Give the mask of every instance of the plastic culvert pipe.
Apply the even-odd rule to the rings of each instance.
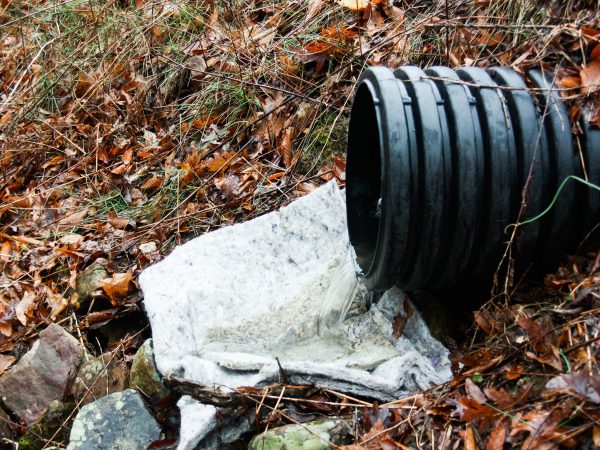
[[[367,288],[380,292],[395,285],[406,290],[440,290],[457,287],[464,283],[470,286],[490,284],[510,236],[506,226],[537,215],[549,205],[563,180],[572,174],[600,185],[600,131],[584,123],[579,145],[575,146],[567,111],[548,74],[533,70],[527,74],[527,81],[512,69],[500,68],[489,69],[432,67],[424,71],[416,67],[406,66],[393,71],[382,66],[366,69],[357,84],[348,132],[346,187],[348,230]],[[518,227],[511,255],[517,271],[522,273],[533,267],[546,268],[572,249],[600,219],[600,193],[570,180],[562,190],[552,209],[540,219]]]

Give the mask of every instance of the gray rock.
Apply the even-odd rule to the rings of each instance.
[[[81,400],[81,406],[110,394],[122,391],[128,387],[127,367],[110,353],[105,353],[82,364],[82,365],[73,384],[71,391],[74,397]]]
[[[139,393],[131,388],[102,398],[81,408],[72,426],[69,445],[66,450],[145,450],[148,445],[160,437],[161,430],[157,423],[147,410]]]
[[[133,361],[130,374],[130,386],[141,392],[153,401],[157,401],[168,395],[169,391],[163,383],[162,378],[158,372],[155,364],[152,343],[152,339],[147,339],[139,349],[136,354]]]
[[[329,419],[301,424],[294,424],[275,428],[254,437],[247,448],[250,450],[325,450],[352,443],[352,429],[346,421],[339,419]]]
[[[97,262],[95,262],[79,273],[76,279],[76,288],[75,290],[78,296],[78,302],[83,303],[89,301],[93,296],[100,293],[99,290],[102,286],[102,281],[110,276],[107,270],[102,265]]]
[[[11,411],[28,427],[41,417],[48,407],[53,401],[62,399],[76,373],[81,360],[82,351],[76,339],[68,333],[59,325],[52,324],[40,333],[40,337],[26,354],[0,378],[0,397],[5,406]]]
[[[62,443],[67,441],[70,422],[69,418],[75,407],[74,403],[63,403],[59,401],[53,401],[42,417],[29,428],[24,436],[19,439],[19,450],[37,450],[42,448],[50,441],[57,443]]]

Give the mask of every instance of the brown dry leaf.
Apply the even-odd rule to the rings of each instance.
[[[308,11],[306,16],[305,21],[308,21],[317,15],[318,13],[322,8],[323,4],[323,0],[309,0],[308,5]]]
[[[281,155],[283,159],[284,165],[288,169],[291,165],[292,158],[291,151],[291,144],[293,137],[294,131],[294,127],[290,127],[284,130],[283,135],[278,146],[278,150]]]
[[[9,123],[12,117],[12,112],[8,112],[1,116],[0,119],[0,125],[5,125]]]
[[[149,190],[157,188],[161,186],[163,182],[163,178],[155,176],[152,176],[152,177],[142,184],[141,189],[144,190]]]
[[[12,243],[8,240],[4,242],[0,248],[0,260],[8,261],[10,259],[9,257],[12,250]]]
[[[65,310],[68,304],[68,300],[61,295],[52,292],[50,288],[46,287],[45,289],[46,295],[46,299],[45,297],[46,302],[51,309],[50,314],[52,319],[56,319],[59,314]]]
[[[114,227],[116,229],[122,229],[126,228],[129,223],[129,219],[127,218],[122,217],[118,217],[116,213],[112,210],[109,214],[109,219],[108,217],[107,223]]]
[[[24,294],[21,300],[17,306],[15,310],[16,317],[23,326],[26,326],[28,317],[32,317],[35,307],[36,294],[32,291],[28,290]]]
[[[594,444],[594,445],[596,448],[600,448],[600,426],[598,425],[597,425],[593,427],[592,437]]]
[[[62,236],[59,240],[60,243],[66,245],[78,246],[82,242],[84,238],[82,235],[78,234],[69,234]]]
[[[8,355],[0,354],[0,375],[2,375],[16,360],[16,358],[12,356]]]
[[[490,335],[494,331],[494,327],[492,322],[486,313],[482,311],[476,311],[474,314],[474,318],[476,323],[486,334]]]
[[[456,402],[456,410],[452,414],[452,416],[459,416],[464,422],[469,422],[493,416],[498,413],[494,409],[486,405],[483,405],[476,401],[468,397],[459,397]]]
[[[230,151],[222,154],[218,154],[208,160],[204,165],[208,170],[209,172],[213,173],[223,171],[231,164],[232,160],[236,153],[235,151]]]
[[[84,220],[88,213],[88,208],[84,208],[67,214],[58,222],[59,229],[73,228],[80,224]]]
[[[525,368],[523,365],[519,364],[510,364],[503,367],[502,371],[505,372],[507,380],[515,380],[521,377],[525,372]]]
[[[506,429],[503,422],[504,421],[500,421],[489,434],[486,445],[486,450],[502,450],[506,439]]]
[[[0,333],[5,336],[9,337],[13,334],[12,324],[10,320],[2,322],[0,322]]]
[[[365,10],[369,4],[369,0],[339,0],[339,4],[344,7],[349,8],[350,10],[359,12]]]
[[[468,397],[476,401],[481,404],[486,403],[487,399],[485,395],[479,387],[468,377],[465,382],[465,389],[467,393]]]
[[[228,198],[232,198],[238,195],[239,192],[240,178],[236,175],[227,174],[227,175],[221,178],[222,179],[215,180],[215,186],[219,189],[225,192],[225,193]]]
[[[130,273],[126,272],[127,273],[114,273],[111,278],[105,279],[103,282],[102,288],[113,304],[117,304],[119,300],[127,296],[133,278]]]
[[[497,389],[493,387],[489,387],[484,389],[485,394],[488,398],[494,402],[502,409],[507,409],[516,402],[515,398],[505,390],[501,388]]]
[[[478,447],[475,438],[473,429],[471,426],[467,426],[464,432],[464,438],[463,436],[465,446],[465,450],[478,450]]]
[[[581,83],[582,91],[585,93],[592,93],[600,90],[600,60],[594,60],[589,64],[585,67],[580,70]]]

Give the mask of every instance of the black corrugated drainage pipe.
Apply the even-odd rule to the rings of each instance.
[[[579,146],[575,146],[567,111],[549,76],[538,71],[527,73],[528,84],[516,71],[505,68],[490,69],[433,67],[424,71],[409,65],[393,71],[383,67],[368,68],[362,75],[357,86],[349,124],[347,154],[347,213],[349,234],[368,289],[380,291],[395,285],[406,290],[443,290],[463,284],[490,284],[511,235],[506,226],[538,214],[549,205],[563,180],[571,175],[587,178],[591,183],[600,184],[600,131],[584,124]],[[540,219],[518,227],[512,253],[518,271],[522,273],[532,266],[545,267],[571,250],[600,219],[600,193],[570,180],[561,192],[552,209]]]

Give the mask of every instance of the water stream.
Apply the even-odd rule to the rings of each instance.
[[[362,300],[362,304],[370,305],[370,298],[371,294],[361,282],[361,272],[356,260],[356,255],[352,246],[349,246],[345,260],[338,268],[333,277],[333,281],[328,290],[326,297],[321,306],[318,319],[318,333],[321,337],[331,334],[335,334],[346,317],[351,308],[352,304]]]

